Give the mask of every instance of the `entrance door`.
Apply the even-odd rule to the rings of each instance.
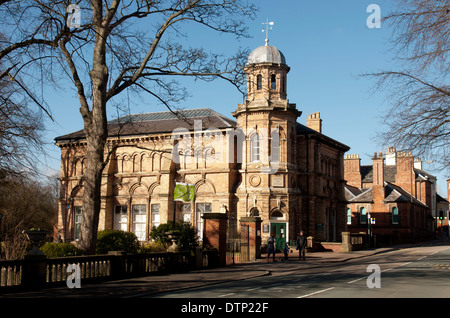
[[[276,245],[276,249],[280,251],[284,249],[285,244],[287,241],[286,234],[286,223],[271,223],[271,233],[269,234],[275,234]]]

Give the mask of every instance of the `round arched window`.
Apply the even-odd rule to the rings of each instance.
[[[275,220],[277,220],[284,219],[284,215],[281,211],[277,210],[276,210],[272,212],[270,216],[270,219]]]
[[[259,210],[255,207],[251,209],[249,213],[249,216],[254,217],[260,216],[259,215]]]

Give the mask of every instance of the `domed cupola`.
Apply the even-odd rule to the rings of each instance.
[[[259,47],[252,51],[247,60],[247,65],[243,68],[247,75],[247,97],[248,101],[261,100],[268,100],[272,101],[281,100],[285,100],[287,96],[286,90],[287,86],[287,74],[290,69],[286,64],[286,59],[282,52],[275,47],[268,44],[268,40],[266,38],[266,45]]]
[[[268,28],[266,28],[266,34],[265,45],[258,47],[251,52],[247,59],[246,65],[244,68],[247,78],[247,94],[246,99],[243,104],[239,104],[237,109],[233,114],[237,119],[240,114],[251,112],[268,111],[274,110],[279,111],[288,111],[296,118],[302,113],[296,110],[296,105],[288,102],[287,95],[287,74],[290,69],[286,63],[286,59],[283,53],[277,48],[269,44],[268,35]],[[273,23],[267,22],[266,25],[273,25]]]
[[[252,51],[247,60],[247,65],[263,63],[268,63],[281,64],[286,65],[286,61],[284,56],[281,51],[279,51],[275,46],[270,46],[266,44],[266,45],[259,47]]]

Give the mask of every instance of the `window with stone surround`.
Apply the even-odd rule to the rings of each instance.
[[[82,213],[82,207],[80,206],[75,206],[74,209],[74,240],[79,240],[81,235],[81,231]]]
[[[276,76],[277,75],[273,74],[271,76],[271,90],[276,90]]]
[[[351,209],[349,208],[347,208],[347,224],[351,225]]]
[[[271,150],[270,148],[271,154],[271,162],[276,163],[280,162],[281,160],[281,155],[280,140],[280,136],[278,128],[277,130],[272,131],[271,136]]]
[[[152,227],[158,227],[160,224],[160,204],[151,204],[152,225]]]
[[[132,231],[137,237],[139,241],[145,241],[146,239],[146,205],[144,204],[136,204],[132,206]]]
[[[261,90],[262,88],[262,75],[260,74],[258,75],[257,76],[257,90]]]
[[[183,203],[182,207],[183,221],[186,222],[191,223],[191,203]]]
[[[197,203],[196,206],[196,217],[198,236],[199,240],[202,240],[203,236],[203,219],[202,217],[204,213],[211,213],[212,211],[212,204],[210,203]]]
[[[128,220],[127,213],[127,206],[125,205],[117,205],[116,207],[115,205],[114,222],[114,229],[117,230],[127,231],[127,224]]]
[[[255,134],[251,137],[250,142],[250,158],[251,162],[256,162],[260,161],[260,140],[258,134]]]
[[[361,207],[360,210],[360,223],[362,224],[366,224],[367,222],[367,214],[366,209],[365,207]]]
[[[393,207],[392,210],[392,223],[394,224],[398,224],[399,218],[398,209],[397,207]]]

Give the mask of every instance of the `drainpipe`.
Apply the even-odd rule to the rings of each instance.
[[[306,236],[308,236],[310,235],[309,231],[310,225],[310,206],[309,202],[310,198],[310,189],[309,166],[309,136],[310,135],[306,134],[306,146],[307,164],[306,168],[307,186],[307,201],[306,205],[307,217],[307,223]]]

